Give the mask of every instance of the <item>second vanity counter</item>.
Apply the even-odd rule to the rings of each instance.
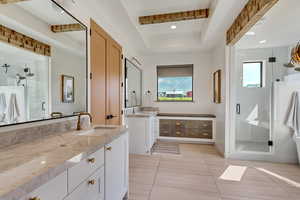
[[[97,129],[88,131],[70,131],[62,134],[34,140],[33,142],[14,145],[0,150],[0,200],[18,200],[60,174],[84,160],[88,158],[88,156],[94,153],[127,132],[126,128],[122,126],[121,127]]]

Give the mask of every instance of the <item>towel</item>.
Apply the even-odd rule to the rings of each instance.
[[[1,93],[0,96],[0,122],[3,122],[5,120],[6,114],[6,109],[7,107],[5,94],[3,93]]]
[[[20,112],[17,100],[16,94],[14,93],[12,93],[10,97],[10,101],[7,114],[8,116],[8,120],[10,123],[14,123],[18,122],[18,118],[20,117]]]
[[[293,92],[292,97],[292,99],[290,107],[287,118],[286,123],[287,126],[291,128],[294,132],[295,136],[300,136],[300,107],[299,103],[300,92]]]

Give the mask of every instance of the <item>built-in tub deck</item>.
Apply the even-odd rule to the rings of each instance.
[[[158,113],[157,116],[170,117],[190,117],[205,118],[216,118],[216,116],[212,114],[195,114],[179,113]]]
[[[177,113],[158,113],[157,115],[159,123],[159,139],[177,140],[189,142],[204,142],[213,143],[215,136],[215,122],[216,116],[212,114],[199,114]]]

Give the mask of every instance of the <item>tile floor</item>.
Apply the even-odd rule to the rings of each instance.
[[[130,155],[130,185],[129,200],[300,200],[300,167],[296,165],[280,164],[261,162],[230,160],[222,158],[211,145],[184,144],[180,144],[181,155],[162,154],[150,156]],[[245,166],[237,168],[246,169],[242,177],[238,175],[237,170],[231,171],[229,166]],[[230,175],[222,179],[219,177],[226,171]],[[241,178],[241,181],[232,181],[231,178]]]

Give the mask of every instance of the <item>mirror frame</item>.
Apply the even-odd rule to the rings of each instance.
[[[125,58],[124,69],[124,103],[125,109],[128,108],[133,108],[139,106],[143,105],[142,104],[142,90],[143,92],[142,85],[142,79],[143,75],[142,73],[142,69],[141,69],[135,64],[130,60],[127,58]],[[140,89],[141,97],[141,101],[139,105],[131,106],[131,107],[127,105],[126,99],[127,97],[127,92],[126,90],[127,86],[126,82],[127,76],[127,63],[129,63],[135,67],[140,73],[141,75],[141,79],[140,83],[141,87]]]
[[[86,52],[86,60],[85,64],[86,68],[86,92],[85,90],[86,96],[86,111],[88,111],[88,93],[88,85],[89,81],[88,68],[88,59],[89,61],[88,54],[89,56],[88,48],[89,44],[88,43],[88,27],[74,16],[67,10],[55,1],[53,0],[49,0],[56,5],[66,13],[72,18],[85,28]],[[15,126],[26,124],[31,124],[39,122],[54,120],[60,119],[74,117],[79,115],[77,114],[73,114],[71,115],[67,115],[59,117],[42,119],[36,120],[28,121],[17,123],[10,124],[0,125],[0,129],[4,127]]]

